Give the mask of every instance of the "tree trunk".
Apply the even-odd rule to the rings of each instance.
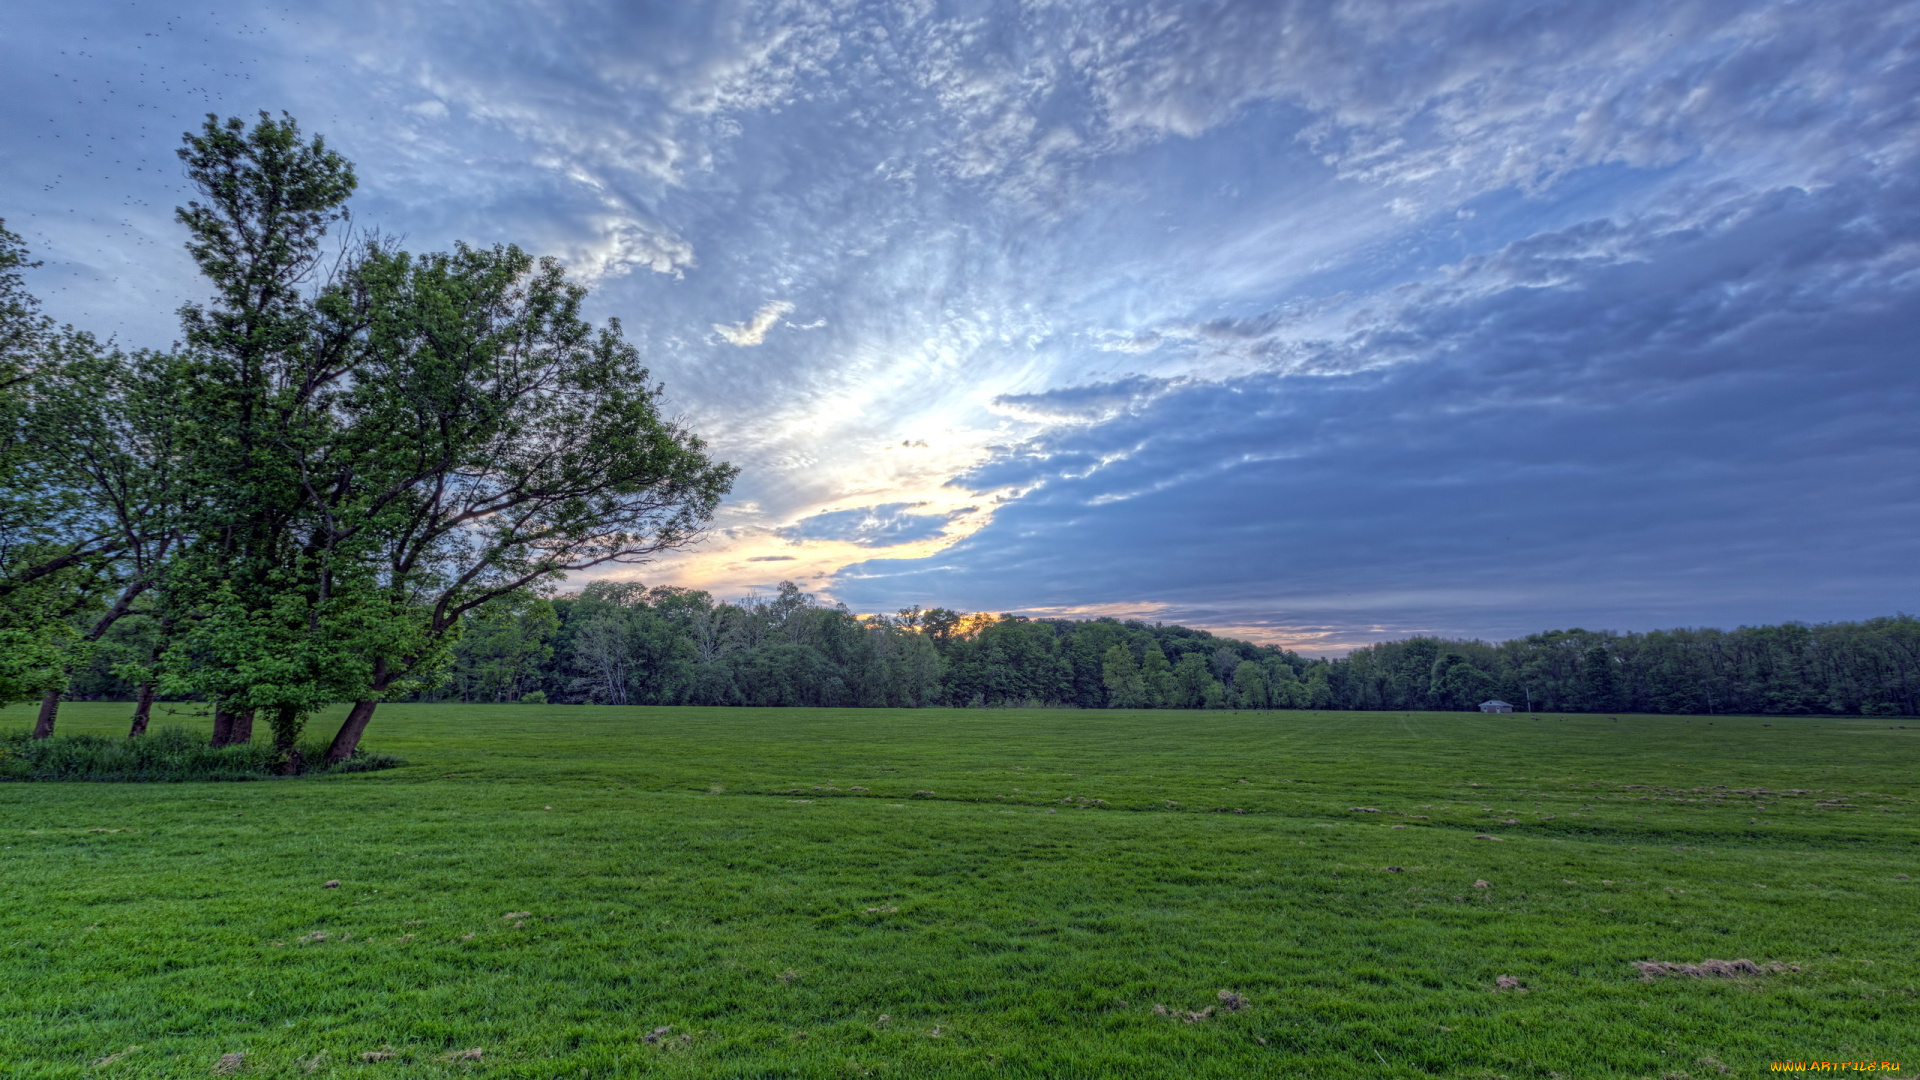
[[[58,690],[49,690],[44,694],[32,737],[37,740],[49,738],[53,734],[62,692]]]
[[[249,707],[234,714],[229,737],[229,745],[243,745],[251,741],[253,725],[255,717],[255,710]]]
[[[359,742],[377,707],[378,702],[373,700],[363,700],[355,702],[330,746],[327,756],[327,763],[332,764],[348,759],[358,747]]]
[[[228,745],[231,739],[234,716],[221,705],[215,704],[213,731],[210,743],[212,747],[222,747]]]
[[[149,724],[150,714],[157,686],[152,682],[145,682],[140,685],[135,712],[129,734],[130,738],[145,734]]]
[[[276,748],[282,757],[284,775],[296,775],[302,771],[301,753],[298,748],[296,723],[299,719],[299,710],[291,706],[283,706],[278,709],[273,722]]]

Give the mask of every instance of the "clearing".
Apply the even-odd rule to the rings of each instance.
[[[1920,1051],[1920,816],[1920,724],[1898,720],[1440,714],[803,710],[384,705],[366,741],[413,763],[392,771],[309,780],[214,784],[0,784],[0,1076],[306,1076],[1655,1077],[1757,1076],[1774,1060],[1901,1061]],[[67,704],[62,731],[123,731],[130,705]],[[0,711],[0,724],[27,727],[31,707]]]

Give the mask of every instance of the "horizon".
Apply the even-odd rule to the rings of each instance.
[[[1045,609],[1014,609],[973,611],[949,609],[961,617],[965,633],[971,634],[988,621],[1007,616],[1036,621],[1088,622],[1109,619],[1126,626],[1199,630],[1219,638],[1285,650],[1310,660],[1334,660],[1369,646],[1422,639],[1493,646],[1538,635],[1557,634],[1594,634],[1615,637],[1661,633],[1695,633],[1710,631],[1726,634],[1775,626],[1791,626],[1815,629],[1825,626],[1864,622],[1877,618],[1910,619],[1911,614],[1899,611],[1864,618],[1819,621],[1784,619],[1769,623],[1742,623],[1729,626],[1697,624],[1632,627],[1587,627],[1576,625],[1541,627],[1503,638],[1411,630],[1392,638],[1380,638],[1354,644],[1295,647],[1226,629],[1155,619],[1151,614],[1138,616],[1104,611],[1081,615]],[[763,597],[761,587],[732,597],[709,594],[711,603],[741,606]],[[889,611],[849,609],[849,615],[859,620],[894,619],[911,609],[901,608]],[[586,583],[562,588],[551,594],[550,599],[579,599]],[[814,600],[836,603],[831,598],[814,596]],[[944,606],[936,604],[922,610],[934,610]]]

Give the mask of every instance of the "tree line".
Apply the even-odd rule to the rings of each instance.
[[[212,706],[215,744],[246,743],[259,717],[294,772],[306,718],[329,704],[353,704],[327,754],[333,762],[352,756],[378,704],[439,685],[473,613],[580,570],[643,559],[688,543],[704,528],[735,473],[662,409],[661,392],[614,320],[595,327],[580,314],[587,293],[556,263],[505,245],[412,255],[382,236],[353,231],[345,204],[358,184],[351,163],[286,117],[215,118],[184,137],[179,156],[198,197],[176,212],[207,297],[180,308],[180,338],[167,349],[126,349],[45,317],[24,281],[28,250],[0,221],[0,703],[40,698],[35,737],[52,734],[62,696],[105,672],[137,701],[131,735],[143,732],[155,697],[196,700]]]
[[[1901,615],[1858,622],[1624,633],[1562,629],[1497,643],[1420,637],[1368,646],[1328,660],[1184,627],[1135,621],[1043,619],[917,608],[864,618],[785,583],[769,593],[726,603],[696,590],[600,581],[574,594],[542,597],[526,591],[498,596],[468,613],[441,682],[418,689],[409,700],[481,703],[863,707],[1032,707],[1214,709],[1474,710],[1492,698],[1540,712],[1920,715],[1920,620]],[[122,698],[132,691],[105,652],[73,685],[81,697]]]

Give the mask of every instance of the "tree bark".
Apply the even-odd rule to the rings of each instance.
[[[231,736],[234,719],[233,715],[220,705],[215,704],[213,731],[210,744],[215,747],[222,747],[228,745],[231,740]]]
[[[150,714],[157,686],[152,682],[145,682],[140,685],[135,712],[129,733],[129,738],[136,737],[145,734],[149,724]]]
[[[253,725],[255,717],[255,710],[250,708],[237,712],[233,716],[228,745],[243,745],[251,741]]]
[[[58,690],[49,690],[44,694],[32,737],[37,740],[49,738],[53,734],[62,693]]]
[[[350,758],[357,746],[379,703],[373,700],[363,700],[355,702],[330,746],[326,760],[330,765]]]
[[[298,710],[290,706],[281,706],[278,711],[273,722],[276,748],[283,758],[283,775],[297,775],[302,769],[301,753],[298,748],[293,726],[298,717]]]

